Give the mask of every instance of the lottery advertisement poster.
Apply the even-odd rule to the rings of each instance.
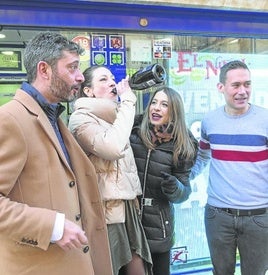
[[[116,34],[116,35],[110,34],[112,35],[98,34],[91,34],[91,60],[90,65],[103,65],[107,67],[111,70],[115,77],[116,82],[119,82],[123,78],[125,78],[126,74],[126,57],[125,36]]]

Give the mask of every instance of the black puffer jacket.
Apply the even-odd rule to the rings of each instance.
[[[194,163],[195,159],[186,162],[184,159],[179,159],[179,164],[177,168],[173,163],[173,151],[174,145],[172,140],[161,144],[154,149],[156,150],[148,150],[144,145],[139,134],[139,130],[142,117],[143,116],[139,115],[135,118],[134,126],[131,135],[130,140],[138,170],[139,175],[143,190],[143,194],[140,198],[141,211],[142,215],[142,222],[149,244],[152,253],[162,253],[170,250],[174,243],[174,208],[173,203],[180,203],[188,199],[191,192],[189,177],[190,170]],[[175,190],[172,194],[163,194],[161,187],[161,182],[163,179],[160,172],[165,172],[176,177],[183,185]],[[197,142],[191,133],[189,133],[197,148]]]

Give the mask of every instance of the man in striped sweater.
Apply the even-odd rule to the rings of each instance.
[[[241,274],[246,275],[264,275],[268,268],[268,136],[268,110],[249,103],[251,92],[251,76],[248,67],[242,61],[231,61],[221,68],[219,79],[217,86],[219,92],[223,94],[226,104],[219,108],[206,114],[201,124],[201,132],[200,147],[196,163],[192,169],[191,180],[200,173],[209,162],[208,200],[205,210],[205,222],[207,239],[213,266],[213,274],[222,275],[234,275],[237,249],[239,251],[241,267]]]

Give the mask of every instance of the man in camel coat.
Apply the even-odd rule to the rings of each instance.
[[[83,76],[79,69],[79,61],[80,47],[57,33],[45,32],[38,35],[28,44],[25,50],[25,58],[24,62],[28,77],[28,81],[24,82],[11,101],[0,108],[0,224],[0,274],[7,275],[72,275],[76,274],[93,275],[112,275],[111,259],[109,250],[106,226],[94,167],[75,140],[59,116],[64,107],[58,102],[72,100],[83,81]]]

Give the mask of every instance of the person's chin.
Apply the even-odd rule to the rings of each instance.
[[[78,94],[78,90],[76,89],[72,89],[69,94],[68,97],[68,99],[66,100],[70,101],[74,100],[77,96]]]
[[[117,101],[118,97],[117,95],[113,94],[111,94],[110,99],[114,101]]]
[[[152,125],[159,126],[157,125],[161,125],[163,124],[159,121],[152,120],[150,121]]]
[[[66,100],[66,102],[71,102],[76,99],[77,93],[73,93],[71,94],[70,94]]]

